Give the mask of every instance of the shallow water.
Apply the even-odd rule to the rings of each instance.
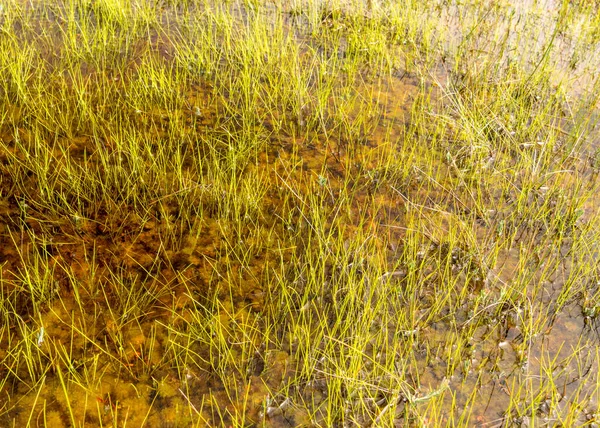
[[[469,313],[474,307],[468,303],[452,317],[433,319],[415,334],[426,349],[437,349],[436,357],[416,361],[410,370],[417,396],[425,396],[447,382],[450,393],[439,395],[441,414],[432,424],[448,425],[469,405],[472,417],[464,425],[501,426],[554,423],[563,403],[589,396],[576,424],[592,420],[597,405],[598,332],[595,319],[584,317],[579,302],[569,302],[556,312],[557,299],[574,268],[567,245],[545,249],[528,273],[528,246],[537,239],[526,234],[519,240],[523,244],[501,252],[483,279],[468,277],[468,248],[444,248],[456,228],[472,226],[473,244],[484,246],[497,222],[466,223],[477,208],[455,184],[452,164],[426,164],[425,159],[411,177],[399,179],[397,191],[379,191],[376,183],[383,167],[378,163],[390,149],[402,156],[424,159],[428,147],[410,147],[404,136],[431,131],[413,128],[415,105],[423,95],[440,107],[454,75],[440,63],[425,82],[412,70],[397,69],[391,76],[370,80],[356,93],[349,92],[349,100],[330,98],[331,111],[347,109],[350,123],[367,107],[374,112],[372,121],[324,137],[319,129],[326,128],[310,108],[294,112],[296,125],[279,129],[274,120],[261,115],[254,124],[236,124],[236,117],[222,119],[223,101],[213,97],[211,84],[195,85],[178,94],[186,108],[170,109],[160,105],[153,110],[119,112],[152,143],[157,159],[164,141],[172,143],[174,132],[180,133],[185,178],[172,174],[155,188],[131,176],[130,183],[153,195],[145,217],[128,208],[139,203],[131,190],[111,188],[97,190],[120,192],[122,207],[106,205],[97,211],[81,202],[81,218],[66,218],[59,213],[49,213],[33,176],[24,171],[19,182],[3,170],[0,200],[0,263],[4,305],[23,316],[21,325],[9,325],[0,336],[1,391],[0,422],[9,426],[69,426],[71,415],[90,426],[188,426],[200,416],[214,426],[232,424],[225,414],[245,413],[245,425],[302,426],[323,422],[327,398],[328,373],[293,388],[316,410],[311,415],[298,403],[284,405],[286,398],[269,396],[292,378],[303,361],[291,338],[285,347],[260,342],[259,337],[240,332],[258,330],[272,298],[265,284],[273,266],[286,263],[306,248],[282,248],[284,231],[304,233],[313,226],[297,209],[282,221],[283,207],[311,204],[307,196],[321,192],[324,206],[333,206],[345,196],[353,199],[346,213],[333,213],[347,220],[342,243],[365,229],[387,244],[387,256],[392,267],[408,235],[407,196],[430,212],[419,231],[426,260],[414,275],[422,275],[421,299],[435,301],[436,286],[453,277],[459,284],[472,282],[472,295],[500,295],[520,275],[532,275],[524,300],[529,306],[497,310],[493,303],[483,309],[485,317]],[[226,158],[235,144],[236,127],[254,126],[262,147],[241,169],[240,176],[262,172],[265,182],[264,207],[228,205],[227,190],[198,180],[193,143],[222,128],[217,158]],[[103,171],[105,158],[112,168],[125,170],[135,149],[104,135],[55,135],[52,168],[74,161],[91,170]],[[516,34],[528,34],[527,23],[535,19],[539,34],[526,40],[534,50],[545,44],[556,8],[534,2],[530,6],[499,5],[483,22],[503,34],[506,15],[519,24],[509,33],[510,44],[520,45]],[[27,160],[27,148],[34,138],[21,106],[6,103],[0,136],[9,153],[1,154],[3,163]],[[251,362],[246,372],[212,373],[220,359],[205,342],[169,344],[184,338],[176,329],[188,323],[198,329],[198,338],[209,326],[225,336],[227,359]],[[132,59],[125,73],[113,75],[115,93],[127,88],[145,59],[137,50],[157,51],[165,62],[173,61],[174,50],[165,39],[154,33],[145,47],[140,39],[128,54]],[[569,96],[582,98],[592,92],[595,77],[585,69],[597,59],[595,51],[569,71]],[[286,14],[285,24],[299,41],[327,55],[327,44],[319,45],[306,36],[311,20]],[[463,352],[462,368],[454,370],[456,354],[445,347],[477,318],[470,350]],[[444,9],[448,44],[460,43],[464,25],[459,6]],[[39,319],[25,316],[36,311],[23,296],[28,282],[49,284]],[[204,202],[208,216],[181,220],[183,207],[196,197]],[[172,352],[191,353],[203,362],[195,366],[174,368],[168,363]],[[440,279],[431,273],[450,253],[456,255],[455,271]],[[380,208],[367,225],[358,220],[372,197]],[[15,343],[28,343],[34,366],[22,365]],[[417,424],[408,418],[407,404],[396,406],[398,426]],[[231,11],[243,24],[249,12],[244,4],[234,2]],[[21,266],[38,262],[40,278],[27,279]],[[588,200],[580,222],[590,221],[598,209],[594,201]],[[539,313],[540,325],[523,326],[523,311]],[[90,81],[106,79],[110,72],[91,69],[83,73]],[[557,395],[527,397],[531,391],[546,391],[550,378]],[[236,210],[243,210],[248,224],[230,224]],[[513,403],[528,407],[536,399],[537,414],[522,413]],[[323,19],[332,25],[350,25],[333,14]],[[179,10],[166,8],[163,20],[178,16]],[[405,275],[398,272],[393,279],[401,290]],[[441,109],[427,112],[431,119],[447,113]],[[61,384],[70,376],[68,400]],[[426,401],[415,404],[417,410],[429,406]],[[565,39],[565,58],[572,48]],[[216,295],[221,305],[215,308],[212,296]],[[351,196],[343,193],[350,182]],[[565,77],[553,76],[557,84]],[[421,320],[429,319],[425,308]]]

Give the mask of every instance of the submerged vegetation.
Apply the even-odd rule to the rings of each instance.
[[[13,427],[338,426],[597,426],[600,401],[599,323],[600,289],[598,193],[600,158],[597,133],[600,57],[600,5],[594,1],[298,0],[294,1],[230,0],[2,0],[0,10],[0,425]]]

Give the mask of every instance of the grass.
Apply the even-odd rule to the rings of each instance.
[[[524,6],[480,0],[464,3],[429,1],[253,1],[171,0],[167,1],[65,0],[58,2],[7,0],[0,5],[0,242],[0,426],[427,426],[594,425],[599,404],[597,338],[600,295],[597,247],[600,231],[595,196],[598,191],[598,4],[586,1]]]

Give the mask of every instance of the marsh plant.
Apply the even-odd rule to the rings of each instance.
[[[596,426],[600,395],[598,318],[600,305],[598,193],[598,120],[600,15],[596,1],[549,1],[540,2],[367,0],[225,0],[59,0],[4,0],[0,7],[0,425],[9,427],[346,426]]]

